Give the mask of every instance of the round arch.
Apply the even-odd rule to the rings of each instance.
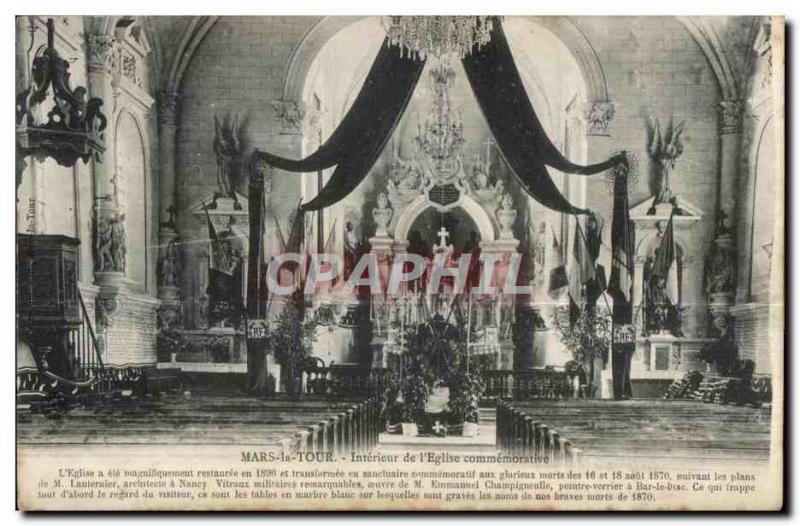
[[[141,198],[141,232],[135,233],[131,231],[127,232],[129,242],[128,262],[133,261],[135,256],[129,247],[140,246],[147,247],[151,246],[153,235],[151,231],[153,221],[151,217],[152,203],[152,188],[149,145],[147,139],[146,129],[141,115],[136,111],[128,107],[124,107],[115,113],[114,124],[114,166],[115,178],[119,177],[121,170],[125,165],[120,162],[120,140],[123,123],[134,130],[138,141],[138,147],[134,153],[140,157],[142,163],[140,176],[142,181],[126,181],[122,183],[126,194],[135,188],[130,183],[140,186],[141,196],[133,195]],[[141,274],[137,282],[145,291],[149,293],[155,278],[152,274],[154,267],[149,250],[143,252],[139,270]],[[132,204],[128,202],[130,195],[125,196],[125,203],[117,203],[125,209],[126,219],[126,231],[134,219],[139,219],[137,214],[131,215],[133,211]],[[135,242],[138,234],[141,238],[141,243]],[[125,145],[130,148],[130,142],[126,140]],[[125,174],[126,178],[131,175]],[[134,198],[133,203],[138,199]]]
[[[553,33],[567,48],[576,60],[586,85],[587,100],[595,102],[605,102],[609,100],[606,79],[597,54],[584,34],[567,17],[525,17]],[[283,92],[283,100],[302,102],[305,81],[316,56],[335,34],[363,18],[358,16],[340,17],[324,17],[305,35],[295,50],[291,58],[284,77]]]
[[[496,241],[496,229],[491,217],[483,207],[474,199],[468,195],[463,195],[455,206],[461,207],[474,221],[479,231],[482,243]],[[396,242],[404,242],[409,236],[410,230],[414,222],[421,213],[434,206],[425,195],[420,195],[404,208],[395,223],[393,237]]]

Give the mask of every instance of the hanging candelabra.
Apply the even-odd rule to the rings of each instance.
[[[456,54],[460,59],[472,53],[475,46],[480,47],[490,42],[493,25],[492,18],[487,16],[390,16],[383,19],[383,25],[391,45],[400,47],[401,55],[424,60],[429,56],[438,58],[450,54]]]
[[[465,143],[463,123],[453,114],[450,93],[455,77],[455,72],[447,64],[442,64],[431,70],[431,74],[434,97],[430,110],[429,116],[424,123],[418,123],[418,131],[415,141],[420,150],[431,160],[439,171],[451,164],[453,159],[460,158]]]

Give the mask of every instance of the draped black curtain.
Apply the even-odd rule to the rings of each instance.
[[[302,212],[322,209],[335,203],[353,191],[366,176],[381,153],[408,105],[426,61],[403,58],[398,47],[389,45],[387,40],[383,44],[354,103],[342,121],[330,137],[316,152],[301,160],[292,160],[257,150],[253,155],[280,169],[293,172],[314,172],[336,165],[336,169],[329,180],[314,199],[300,206]]]
[[[475,96],[501,151],[517,180],[532,197],[549,208],[565,213],[584,214],[589,212],[574,206],[562,195],[549,175],[546,165],[570,174],[591,175],[611,168],[624,158],[621,154],[601,163],[584,166],[573,163],[564,157],[550,140],[540,122],[529,99],[516,66],[499,18],[494,18],[490,42],[461,60]]]
[[[570,174],[592,175],[613,167],[624,158],[621,154],[603,162],[584,166],[573,163],[564,157],[547,136],[526,93],[499,18],[495,18],[490,42],[461,60],[474,94],[503,155],[517,180],[532,197],[549,208],[565,213],[579,214],[588,212],[574,206],[561,194],[547,171],[548,166]],[[301,160],[293,160],[257,150],[253,155],[280,169],[293,172],[313,172],[337,165],[329,180],[314,199],[301,205],[300,212],[320,210],[341,200],[356,188],[373,166],[406,109],[426,61],[403,57],[397,46],[392,46],[385,40],[353,105],[331,136],[316,152]]]

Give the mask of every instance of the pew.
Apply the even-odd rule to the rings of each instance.
[[[63,414],[57,420],[27,411],[18,414],[18,440],[20,444],[72,443],[89,444],[234,444],[291,452],[329,453],[345,455],[352,451],[365,451],[377,444],[380,423],[379,418],[380,402],[376,397],[366,400],[264,399],[235,396],[187,396],[167,394],[156,398],[148,397],[112,400],[95,407],[79,407]]]

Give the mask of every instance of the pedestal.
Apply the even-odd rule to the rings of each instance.
[[[648,337],[647,341],[648,343],[647,350],[649,358],[645,360],[645,366],[648,371],[657,370],[671,370],[673,367],[673,357],[675,349],[676,337],[670,334],[653,334]]]

